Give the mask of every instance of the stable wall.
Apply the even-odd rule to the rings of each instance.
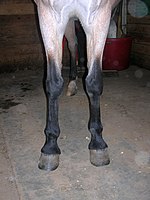
[[[0,3],[0,71],[10,71],[22,68],[35,68],[43,63],[43,52],[42,43],[40,39],[40,35],[37,27],[38,21],[35,14],[35,7],[34,3],[30,0],[1,0]]]
[[[128,16],[128,21],[127,30],[129,35],[133,37],[133,41],[131,57],[132,63],[144,68],[150,69],[150,15],[149,15],[142,18],[135,18],[131,16]]]
[[[43,67],[45,63],[45,54],[44,50],[41,36],[39,28],[36,6],[32,0],[0,0],[0,72],[7,71],[13,71],[19,69],[35,69],[39,67]],[[66,42],[64,48],[63,61],[64,65],[68,65],[69,61],[69,54]]]

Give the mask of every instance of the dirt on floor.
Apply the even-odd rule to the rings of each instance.
[[[1,84],[0,87],[0,122],[1,126],[0,131],[0,199],[5,200],[104,200],[150,200],[150,71],[145,70],[132,65],[125,71],[104,73],[104,91],[101,97],[101,107],[102,119],[104,128],[103,135],[109,146],[109,150],[111,162],[109,166],[95,167],[90,164],[89,159],[88,145],[90,137],[87,126],[89,115],[87,97],[83,89],[81,76],[78,79],[78,94],[72,97],[65,97],[68,79],[66,73],[64,73],[65,85],[63,93],[60,97],[59,104],[59,118],[61,133],[58,143],[62,153],[60,157],[60,164],[58,170],[51,172],[40,171],[37,166],[41,148],[44,142],[44,135],[43,130],[45,126],[46,114],[46,102],[42,84],[43,76],[42,70],[34,71],[29,70],[6,74],[4,73],[0,75]]]

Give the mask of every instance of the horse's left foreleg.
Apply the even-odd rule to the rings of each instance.
[[[89,102],[90,116],[89,123],[88,127],[91,134],[91,140],[89,145],[90,155],[90,160],[93,165],[97,166],[106,165],[110,163],[109,158],[107,150],[107,145],[102,136],[103,126],[102,126],[100,110],[100,96],[102,93],[103,88],[102,71],[102,60],[103,50],[108,29],[109,25],[110,14],[109,10],[105,12],[105,8],[104,10],[100,10],[100,11],[94,19],[92,24],[88,27],[90,31],[86,31],[87,41],[88,70],[88,74],[86,78],[86,87],[89,98]]]

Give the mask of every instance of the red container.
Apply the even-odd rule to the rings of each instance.
[[[129,64],[130,54],[132,43],[132,39],[131,37],[128,37],[124,38],[107,38],[105,46],[103,56],[103,60],[102,65],[103,70],[122,70],[128,68]]]

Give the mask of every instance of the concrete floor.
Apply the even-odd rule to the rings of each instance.
[[[3,74],[0,75],[1,84],[0,87],[0,122],[1,126],[0,131],[0,199],[3,200],[140,200],[150,200],[150,72],[132,65],[128,70],[113,74],[107,73],[104,76],[104,91],[101,100],[101,107],[104,130],[103,135],[109,146],[111,165],[98,168],[91,165],[89,161],[89,153],[87,148],[90,136],[87,129],[88,115],[88,102],[82,86],[81,78],[78,79],[78,92],[76,96],[70,97],[65,96],[66,86],[65,84],[64,91],[60,98],[60,113],[59,118],[61,130],[61,135],[59,139],[59,146],[62,152],[60,159],[60,166],[56,171],[49,173],[38,169],[37,165],[40,153],[40,149],[44,141],[44,136],[43,131],[45,124],[46,101],[42,87],[42,71],[20,71],[15,73]],[[67,85],[67,77],[65,81]]]

